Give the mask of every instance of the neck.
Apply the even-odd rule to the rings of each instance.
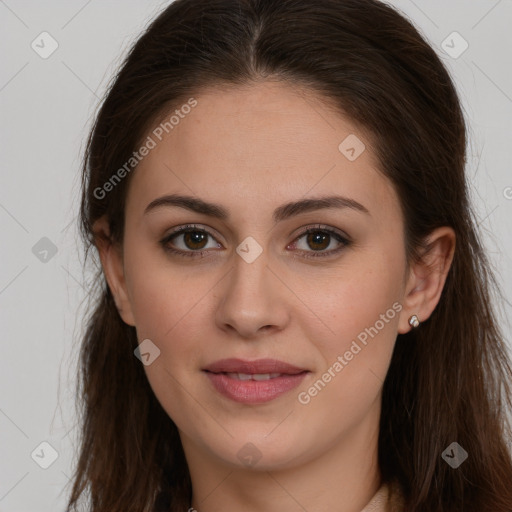
[[[263,459],[251,468],[230,464],[202,451],[180,432],[191,476],[193,492],[191,508],[198,512],[211,512],[223,510],[243,510],[247,512],[295,512],[300,509],[315,512],[330,510],[338,512],[361,512],[377,491],[381,483],[377,460],[378,431],[372,418],[356,427],[353,432],[344,433],[344,438],[313,458],[306,454],[301,456],[301,461],[296,460],[281,467],[263,465]]]

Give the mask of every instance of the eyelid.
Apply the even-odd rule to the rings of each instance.
[[[352,241],[348,234],[341,230],[332,226],[316,223],[318,224],[313,224],[305,226],[306,227],[301,227],[299,232],[295,235],[294,242],[298,238],[312,230],[324,231],[333,233],[337,234],[348,242]]]
[[[173,229],[164,236],[162,240],[169,240],[172,236],[182,234],[188,231],[197,231],[206,233],[220,243],[217,239],[219,238],[223,238],[215,229],[207,225],[199,224],[185,224],[177,227]]]

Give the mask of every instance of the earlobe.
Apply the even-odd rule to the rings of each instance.
[[[131,305],[127,293],[122,254],[122,249],[111,240],[107,219],[103,217],[95,222],[93,229],[95,236],[95,245],[98,251],[106,281],[112,294],[119,313],[123,321],[129,325],[135,326]]]
[[[447,226],[435,229],[427,238],[427,248],[422,255],[420,261],[412,263],[405,291],[404,307],[400,318],[398,332],[404,334],[415,328],[421,328],[417,322],[421,323],[429,318],[439,302],[454,256],[456,238],[453,229]]]

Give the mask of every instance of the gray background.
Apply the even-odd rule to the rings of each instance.
[[[91,119],[110,79],[134,39],[167,2],[155,1],[45,1],[0,0],[0,39],[1,43],[0,96],[1,121],[0,222],[1,235],[0,308],[2,330],[0,368],[0,512],[53,511],[65,509],[65,490],[75,458],[76,435],[74,409],[75,364],[84,311],[80,305],[87,294],[88,273],[81,270],[82,253],[75,225],[79,196],[79,164]],[[511,0],[399,0],[390,2],[406,13],[440,53],[456,80],[470,127],[468,167],[474,201],[489,253],[508,301],[512,296],[512,235],[509,222],[512,209],[512,178],[510,160],[512,139]],[[502,325],[510,345],[510,305],[502,302]],[[47,59],[39,56],[51,49],[52,40],[39,34],[47,31],[59,46]],[[52,449],[40,443],[48,442],[56,452],[57,458],[46,470],[39,466],[51,463]],[[466,40],[469,47],[459,57]]]

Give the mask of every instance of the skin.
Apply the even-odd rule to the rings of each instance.
[[[200,512],[232,510],[259,511],[319,511],[360,512],[382,483],[376,457],[382,388],[397,334],[409,331],[408,317],[415,314],[424,322],[437,305],[453,255],[455,236],[449,227],[440,228],[429,236],[432,249],[421,263],[407,266],[400,204],[393,187],[381,173],[369,138],[356,124],[328,107],[321,97],[285,83],[265,81],[248,86],[205,90],[195,96],[199,104],[140,162],[128,190],[124,244],[122,248],[97,239],[104,272],[123,320],[136,328],[139,341],[149,338],[162,353],[145,371],[155,395],[179,429],[193,484],[192,506]],[[267,403],[247,405],[228,400],[213,388],[201,368],[227,356],[252,360],[269,356],[311,371],[299,387]],[[299,403],[297,394],[310,388],[365,329],[373,325],[397,302],[402,308],[352,359],[308,404]],[[204,257],[190,258],[167,254],[159,242],[173,229],[193,222],[212,233],[202,245],[207,252]],[[272,219],[273,209],[287,202],[335,194],[356,200],[370,213],[350,209],[318,209],[275,223]],[[176,207],[159,207],[144,215],[144,209],[152,200],[169,193],[191,195],[224,206],[231,215],[226,221]],[[300,229],[318,223],[347,234],[353,243],[343,247],[332,235],[323,245],[300,236]],[[352,133],[366,144],[366,150],[353,162],[338,150],[339,143]],[[261,245],[262,253],[249,264],[235,250],[250,235]],[[261,458],[250,468],[236,455],[248,442],[256,446]],[[195,246],[182,235],[167,244],[191,252]],[[319,247],[324,253],[342,247],[340,252],[325,258],[305,258]],[[97,233],[109,234],[105,218],[96,224]]]

